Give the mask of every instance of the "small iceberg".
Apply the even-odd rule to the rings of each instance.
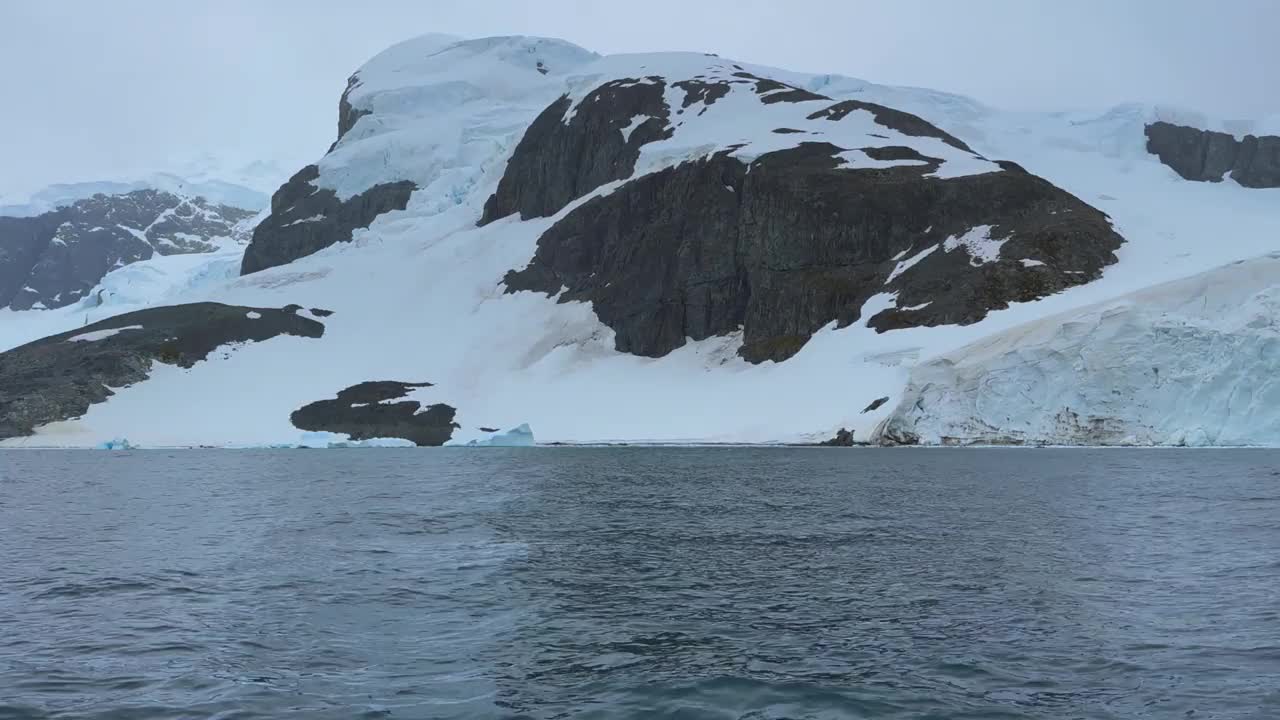
[[[413,448],[418,447],[414,442],[400,438],[372,438],[367,440],[357,441],[341,441],[329,443],[328,448]]]
[[[528,424],[523,424],[504,433],[497,433],[484,440],[472,440],[466,444],[466,447],[533,447],[535,443],[533,432]]]
[[[117,438],[100,443],[96,447],[96,449],[103,450],[132,450],[137,448],[124,438]]]
[[[303,433],[298,443],[285,447],[316,449],[373,448],[411,448],[417,445],[411,441],[400,438],[373,438],[365,440],[351,440],[348,435],[329,432],[316,431]]]

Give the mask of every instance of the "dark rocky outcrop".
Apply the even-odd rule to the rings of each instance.
[[[731,88],[727,82],[713,81],[708,81],[700,79],[691,79],[676,82],[672,84],[685,92],[685,97],[682,102],[681,111],[700,103],[704,105],[699,114],[703,113],[709,107],[728,94]]]
[[[1247,135],[1241,141],[1229,134],[1176,125],[1162,121],[1146,125],[1147,149],[1186,180],[1220,182],[1229,174],[1240,185],[1253,188],[1269,188],[1280,187],[1280,136],[1261,136]]]
[[[755,83],[755,90],[757,94],[762,96],[761,101],[765,104],[774,104],[780,102],[789,102],[793,103],[826,100],[830,100],[829,97],[818,94],[768,78],[763,78],[747,72],[735,72],[734,77],[746,79]]]
[[[409,180],[376,185],[344,201],[331,189],[317,187],[311,183],[320,176],[318,166],[310,165],[297,173],[272,196],[271,215],[258,225],[242,262],[241,273],[246,274],[288,263],[340,242],[350,242],[354,229],[365,228],[383,213],[405,208],[416,185]]]
[[[819,443],[820,446],[829,447],[851,447],[855,446],[854,436],[852,432],[844,428],[840,428],[834,437]]]
[[[926,176],[937,163],[877,169],[845,168],[835,155],[843,150],[825,143],[806,143],[796,148],[762,155],[748,166],[724,153],[646,175],[575,208],[540,237],[535,257],[526,268],[506,275],[507,290],[559,293],[559,301],[590,301],[599,319],[614,330],[617,350],[645,356],[663,356],[687,341],[743,331],[742,356],[752,362],[785,360],[799,350],[817,330],[834,321],[842,328],[860,319],[861,306],[876,293],[897,292],[899,306],[868,320],[879,331],[901,327],[972,323],[1011,302],[1034,299],[1097,278],[1122,242],[1102,213],[1012,163],[1002,163],[1003,171],[943,179]],[[1005,240],[997,260],[982,263],[960,248],[935,251],[889,281],[898,262],[986,224],[993,238]]]
[[[146,380],[155,361],[188,368],[228,343],[259,342],[281,335],[320,338],[325,327],[317,321],[294,314],[291,310],[234,306],[212,303],[192,304],[151,308],[118,316],[24,345],[0,354],[0,439],[31,434],[37,426],[81,416],[93,405],[108,399],[115,389]]]
[[[66,215],[65,211],[56,211],[35,217],[21,218],[0,217],[0,306],[10,306],[16,295],[27,286],[33,269],[49,246]],[[25,298],[19,304],[28,308],[37,300],[24,291]]]
[[[863,148],[862,152],[872,159],[882,161],[915,161],[929,163],[936,163],[936,159],[927,157],[912,148],[899,146],[885,146]]]
[[[931,137],[941,140],[951,146],[966,152],[974,152],[965,143],[915,115],[877,104],[853,100],[845,100],[808,116],[809,120],[823,119],[834,121],[841,121],[849,114],[857,110],[865,110],[873,115],[876,123],[908,136],[917,137]]]
[[[360,86],[360,81],[358,75],[353,75],[349,78],[347,86],[340,99],[339,106],[338,131],[334,146],[351,130],[360,118],[371,114],[371,110],[354,108],[349,101],[350,92]]]
[[[877,410],[882,407],[888,402],[890,398],[886,396],[877,399],[870,403],[862,412],[863,415]]]
[[[157,190],[140,190],[118,195],[96,195],[35,217],[13,218],[0,217],[0,305],[17,310],[60,307],[80,301],[110,270],[159,255],[207,252],[216,250],[215,238],[241,239],[238,224],[252,216],[254,211],[211,203],[202,198],[188,198]]]
[[[335,399],[316,401],[301,408],[290,415],[292,424],[302,430],[342,433],[357,441],[378,438],[399,438],[408,440],[420,446],[439,446],[445,444],[459,426],[454,421],[456,409],[446,404],[436,404],[424,407],[416,401],[388,402],[403,397],[414,388],[431,387],[431,383],[409,383],[393,381],[370,381],[346,388],[338,393]]]
[[[664,98],[665,82],[660,78],[614,80],[604,84],[587,94],[575,108],[567,95],[548,106],[532,123],[516,147],[496,191],[486,203],[480,225],[485,224],[518,212],[522,219],[554,215],[570,202],[602,185],[631,176],[643,144],[670,137],[669,114]],[[635,118],[647,118],[632,128]],[[708,89],[708,98],[721,96]]]

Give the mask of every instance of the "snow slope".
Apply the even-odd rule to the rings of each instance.
[[[991,314],[976,325],[905,329],[879,334],[865,327],[825,328],[790,360],[750,365],[735,354],[741,340],[732,336],[689,343],[659,360],[620,354],[588,304],[563,303],[532,293],[504,294],[503,274],[528,264],[540,234],[574,206],[551,218],[505,219],[476,228],[485,201],[496,187],[506,160],[532,118],[564,92],[579,96],[604,79],[658,74],[680,79],[734,63],[691,53],[601,57],[562,41],[526,37],[461,41],[433,36],[396,46],[366,64],[349,100],[368,111],[321,162],[318,184],[347,198],[376,183],[410,179],[419,185],[405,210],[387,213],[346,242],[277,268],[237,278],[213,256],[207,266],[156,267],[166,279],[109,278],[129,300],[102,312],[123,311],[141,303],[206,299],[253,306],[299,305],[332,310],[323,339],[277,338],[183,369],[159,364],[149,381],[126,388],[79,419],[45,426],[36,436],[3,444],[92,446],[117,435],[143,446],[290,444],[302,434],[288,422],[292,410],[367,380],[431,381],[414,399],[458,407],[456,443],[489,436],[478,428],[530,426],[540,442],[784,442],[822,440],[847,427],[857,440],[870,440],[904,397],[913,367],[1020,326],[1280,249],[1280,191],[1183,181],[1144,150],[1143,124],[1154,110],[1130,105],[1099,113],[1011,114],[936,91],[886,87],[831,75],[804,75],[737,62],[745,71],[830,95],[881,103],[919,115],[960,138],[985,157],[1012,160],[1108,213],[1127,242],[1099,281]],[[752,153],[797,139],[769,133],[778,118],[704,130],[694,116],[673,140],[646,146],[636,173],[648,172],[741,140]],[[1218,413],[1191,428],[1192,408],[1147,437],[1153,442],[1184,437],[1280,444],[1273,411],[1259,404],[1250,414]],[[1251,276],[1253,305],[1240,310],[1234,348],[1275,349],[1250,319],[1274,302],[1275,275],[1261,270]],[[1243,268],[1274,266],[1269,259],[1200,277],[1181,289],[1233,288]],[[1124,321],[1156,336],[1161,315],[1134,311]],[[0,313],[0,337],[39,337],[58,327],[12,329]],[[1045,373],[1045,382],[1059,389],[1082,381],[1065,367]],[[1242,416],[1260,428],[1250,436],[1234,428]],[[867,305],[890,308],[896,298],[883,292]],[[1207,377],[1188,364],[1179,370],[1184,381]],[[1174,290],[1160,301],[1186,314]],[[1186,347],[1213,349],[1213,340],[1201,339]],[[1202,328],[1213,316],[1184,316]],[[862,411],[880,397],[890,400],[873,412]],[[769,112],[797,113],[787,102]],[[1182,352],[1187,348],[1166,342],[1158,348]],[[1214,363],[1212,353],[1185,362]]]
[[[40,338],[85,325],[123,313],[154,306],[207,299],[209,294],[216,294],[222,284],[238,276],[243,247],[229,242],[216,252],[155,256],[150,259],[126,265],[109,272],[84,299],[72,305],[50,310],[14,311],[8,308],[0,308],[0,352]]]

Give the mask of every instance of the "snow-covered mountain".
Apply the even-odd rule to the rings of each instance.
[[[398,437],[424,444],[463,443],[527,423],[540,442],[874,442],[1280,444],[1280,407],[1270,382],[1280,360],[1272,318],[1280,273],[1280,138],[1266,134],[1269,121],[1223,124],[1161,108],[1129,105],[1097,113],[1013,114],[936,91],[881,86],[852,78],[796,73],[691,52],[605,57],[556,39],[427,37],[394,46],[357,71],[339,102],[339,138],[325,155],[277,190],[248,247],[187,264],[136,263],[103,277],[103,287],[121,287],[124,273],[155,272],[133,296],[89,308],[81,304],[17,323],[1,315],[0,429],[8,445],[91,445],[121,435],[142,446],[291,444],[305,432],[331,433],[336,440]],[[75,380],[48,382],[49,367]]]
[[[77,303],[90,297],[90,293],[110,271],[156,256],[214,252],[245,242],[256,211],[153,189],[146,189],[111,195],[97,194],[31,217],[0,217],[0,305],[19,311],[52,309]]]
[[[282,180],[288,174],[275,171],[268,163],[238,169],[229,176],[235,179],[220,178],[213,174],[218,171],[204,164],[188,168],[193,174],[181,175],[168,172],[155,172],[140,178],[121,180],[103,180],[58,184],[46,187],[25,196],[0,199],[0,217],[31,217],[51,212],[97,195],[118,196],[138,191],[151,190],[189,198],[203,198],[207,203],[255,210],[267,207],[270,194],[275,188],[266,186],[277,179]]]

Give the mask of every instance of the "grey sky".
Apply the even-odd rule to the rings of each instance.
[[[0,114],[0,194],[31,191],[49,183],[115,177],[170,164],[174,157],[208,152],[227,162],[272,159],[291,170],[319,156],[335,134],[336,103],[348,75],[368,58],[392,43],[429,31],[469,36],[531,34],[564,37],[598,52],[696,50],[804,71],[841,73],[883,83],[917,85],[966,94],[993,105],[1017,109],[1075,109],[1137,101],[1168,102],[1231,118],[1280,114],[1275,72],[1280,68],[1280,1],[1274,0],[768,0],[646,0],[621,3],[592,0],[479,0],[440,2],[401,0],[124,0],[2,0],[0,4],[0,65],[6,69],[7,100]]]

